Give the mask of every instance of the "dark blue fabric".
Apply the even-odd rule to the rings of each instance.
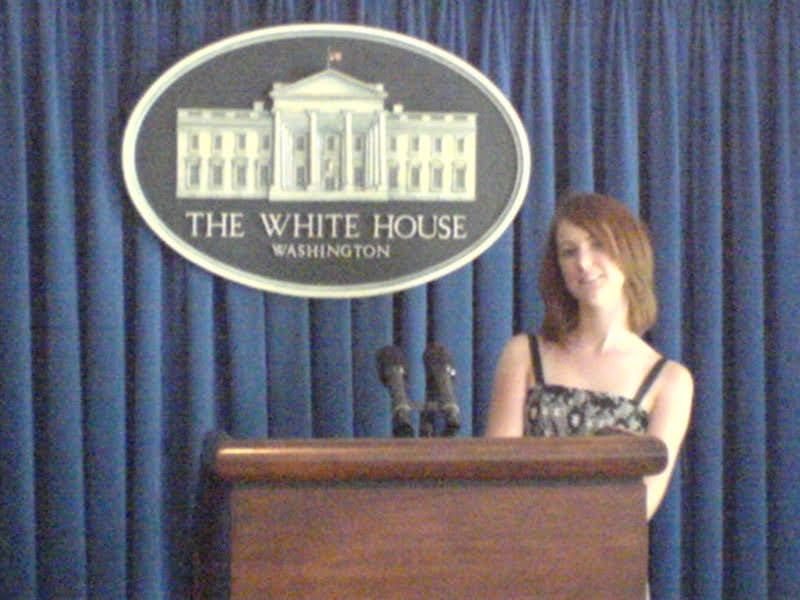
[[[737,464],[736,472],[725,472],[725,507],[731,516],[725,534],[726,559],[732,565],[732,576],[725,581],[725,595],[742,594],[748,597],[767,597],[766,527],[767,523],[765,441],[766,427],[765,384],[763,240],[759,103],[755,66],[754,28],[757,24],[749,6],[737,3],[723,33],[723,52],[728,52],[723,67],[723,109],[728,115],[727,127],[723,127],[723,144],[728,150],[723,205],[727,219],[723,254],[726,267],[724,312],[727,335],[734,335],[738,343],[725,349],[726,365],[730,367],[726,379],[725,440],[747,440],[746,444],[729,443],[724,447],[726,464]],[[746,249],[748,260],[742,260],[742,249]]]
[[[391,409],[388,403],[377,403],[371,400],[384,392],[378,376],[375,356],[376,350],[393,342],[393,305],[390,295],[352,301],[352,330],[360,333],[352,339],[352,411],[348,411],[345,407],[329,404],[329,413],[344,413],[350,421],[344,424],[340,430],[332,433],[340,436],[347,435],[349,431],[356,437],[387,437],[391,435]],[[326,427],[327,415],[322,415],[324,421],[320,421],[319,427]],[[340,418],[331,418],[331,422],[337,422]]]
[[[126,554],[125,550],[127,489],[126,472],[125,334],[122,193],[115,175],[118,165],[118,154],[114,139],[117,132],[107,119],[76,120],[74,135],[78,221],[86,224],[84,235],[78,237],[77,258],[80,281],[79,318],[93,327],[82,328],[84,451],[86,471],[87,580],[92,582],[93,594],[118,597],[125,593]],[[89,114],[113,114],[119,111],[117,78],[112,66],[119,61],[118,27],[110,9],[103,8],[84,19],[88,43],[74,52],[79,61],[88,63],[93,76],[80,80],[73,92],[85,102]]]
[[[486,290],[485,294],[474,294],[474,324],[473,339],[484,341],[473,345],[473,373],[478,374],[473,382],[475,398],[479,400],[475,411],[480,422],[484,421],[485,407],[491,393],[492,373],[505,341],[513,331],[513,247],[514,230],[510,227],[489,249],[474,262],[474,289]],[[508,97],[512,96],[511,50],[515,42],[512,25],[511,3],[495,0],[484,3],[480,63],[480,67]]]
[[[800,425],[800,167],[800,6],[793,0],[758,3],[745,1],[511,0],[234,0],[219,5],[195,0],[102,3],[43,1],[1,4],[0,29],[0,374],[0,598],[182,598],[190,597],[191,531],[202,438],[218,428],[238,437],[386,437],[391,431],[389,400],[375,370],[375,352],[389,342],[401,346],[410,365],[409,392],[415,402],[425,398],[422,352],[430,341],[442,342],[454,356],[456,394],[465,418],[461,436],[479,435],[484,429],[494,367],[504,342],[512,332],[535,329],[543,313],[536,282],[544,238],[557,196],[569,187],[609,192],[639,212],[652,230],[661,319],[648,338],[667,355],[688,364],[695,376],[696,400],[686,444],[664,503],[650,525],[652,598],[799,598]],[[478,260],[435,282],[396,294],[357,300],[306,300],[251,290],[209,274],[168,250],[143,223],[126,195],[118,156],[124,123],[139,97],[164,70],[188,53],[227,35],[271,25],[315,21],[371,24],[431,41],[471,62],[495,82],[517,108],[530,137],[532,161],[528,197],[512,227]]]
[[[669,3],[655,2],[641,17],[651,33],[640,42],[638,50],[640,54],[641,130],[642,181],[639,199],[643,213],[650,225],[655,256],[657,289],[660,305],[659,323],[652,335],[654,343],[668,356],[681,356],[683,297],[681,273],[686,270],[682,233],[685,207],[681,182],[679,108],[682,98],[678,77],[680,61],[677,44],[677,21]],[[651,564],[656,565],[670,562],[674,556],[681,557],[681,518],[680,493],[682,470],[678,464],[661,510],[651,526],[652,537],[661,541],[652,547]],[[680,582],[677,578],[664,576],[664,571],[655,568],[651,577],[654,589],[664,598],[681,597]],[[654,78],[651,73],[660,73]]]
[[[707,4],[698,3],[693,12],[688,65],[688,107],[686,119],[688,151],[686,186],[687,208],[687,263],[693,267],[687,271],[687,306],[699,308],[684,311],[686,360],[692,367],[695,378],[696,400],[684,455],[690,457],[683,472],[688,487],[694,491],[684,521],[685,553],[684,557],[686,590],[694,598],[720,598],[722,593],[723,571],[723,466],[723,322],[723,264],[721,243],[708,244],[707,240],[723,240],[722,173],[722,117],[719,42],[716,16]]]
[[[25,16],[17,5],[3,12],[1,23],[3,34],[0,38],[0,78],[4,83],[4,91],[0,96],[0,132],[3,142],[0,146],[0,255],[0,304],[0,428],[0,507],[0,566],[3,572],[3,593],[12,591],[28,598],[35,598],[37,589],[34,431],[32,374],[33,370],[31,328],[32,323],[31,286],[29,275],[30,246],[29,237],[30,232],[26,129],[27,112],[23,40]]]
[[[352,406],[353,390],[353,345],[350,337],[353,326],[350,311],[351,302],[342,300],[316,300],[311,303],[311,371],[313,407],[312,432],[315,437],[336,437],[353,435],[353,410]]]
[[[795,101],[800,90],[797,74],[800,69],[800,41],[794,29],[800,22],[800,9],[796,4],[779,7],[774,16],[776,30],[769,55],[774,65],[771,76],[767,79],[765,122],[770,133],[763,147],[764,170],[765,270],[766,320],[765,325],[767,421],[767,503],[769,514],[767,537],[768,548],[769,590],[771,597],[789,597],[798,593],[797,579],[784,573],[800,560],[800,523],[796,517],[800,499],[800,488],[797,484],[797,475],[800,471],[800,419],[797,413],[797,399],[800,395],[800,380],[797,376],[797,367],[800,363],[800,269],[796,267],[800,249],[800,206],[798,196],[800,153],[800,105]]]
[[[543,306],[538,294],[538,266],[542,257],[556,198],[555,139],[554,123],[558,121],[555,109],[554,91],[557,84],[553,76],[553,45],[551,37],[551,25],[554,10],[545,0],[531,3],[522,25],[528,30],[520,45],[522,72],[519,76],[522,86],[519,92],[520,113],[528,134],[532,150],[532,165],[528,196],[520,211],[515,226],[515,246],[516,266],[514,270],[515,332],[529,327],[531,323],[540,323],[543,316]]]

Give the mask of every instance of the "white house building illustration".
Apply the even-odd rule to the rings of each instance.
[[[399,200],[474,201],[476,197],[477,114],[465,112],[410,112],[397,103],[388,111],[385,106],[387,94],[382,83],[366,83],[330,67],[293,83],[274,83],[270,95],[273,105],[268,109],[263,101],[255,101],[251,108],[177,108],[177,139],[176,194],[178,198],[253,199],[274,201]]]

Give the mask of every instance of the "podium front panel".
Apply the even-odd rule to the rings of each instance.
[[[595,598],[642,600],[647,564],[645,521],[630,518],[642,505],[643,487],[640,483],[546,484],[515,485],[454,483],[442,484],[268,487],[248,486],[232,491],[231,598],[373,598],[377,599],[442,598]]]
[[[230,597],[237,599],[273,598],[486,599],[532,598],[642,600],[647,573],[648,543],[643,474],[656,471],[665,459],[658,441],[557,442],[521,440],[482,444],[477,440],[424,443],[363,442],[262,445],[251,454],[242,449],[243,459],[218,468],[227,480],[225,511]],[[408,460],[411,448],[416,457],[444,448],[436,460]]]

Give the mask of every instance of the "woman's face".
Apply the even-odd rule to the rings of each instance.
[[[614,308],[625,301],[623,291],[625,276],[617,264],[604,249],[601,243],[587,231],[567,220],[563,220],[558,223],[556,230],[556,247],[559,266],[567,289],[580,305],[602,308]]]

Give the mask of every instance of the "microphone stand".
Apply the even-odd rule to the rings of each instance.
[[[455,401],[451,386],[455,371],[450,364],[450,357],[442,345],[434,343],[429,345],[423,357],[426,364],[426,397],[424,403],[410,403],[405,395],[405,385],[406,365],[399,348],[392,346],[383,347],[378,354],[378,367],[381,380],[387,388],[392,398],[392,437],[399,438],[416,437],[412,415],[415,410],[419,412],[418,438],[454,437],[460,431],[460,419],[459,408]]]

